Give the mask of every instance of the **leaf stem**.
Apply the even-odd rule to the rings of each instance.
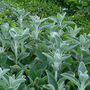
[[[57,82],[57,71],[55,71],[55,78]]]
[[[17,64],[17,58],[18,60],[17,53],[17,41],[15,41],[15,50],[16,62],[16,66]]]

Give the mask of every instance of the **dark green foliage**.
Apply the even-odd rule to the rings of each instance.
[[[85,33],[85,31],[88,35],[90,33],[89,29],[90,31],[90,5],[89,7],[85,7],[82,9],[77,11],[74,15],[69,18],[69,19],[74,21],[79,27],[83,28],[81,32],[79,33]]]
[[[20,6],[21,6],[26,9],[26,11],[30,12],[31,15],[37,15],[41,17],[46,17],[50,16],[55,15],[58,13],[56,12],[60,12],[60,6],[56,5],[55,2],[49,2],[51,1],[46,2],[45,0],[44,1],[36,0],[21,0],[23,1],[16,0],[16,1],[19,5]]]

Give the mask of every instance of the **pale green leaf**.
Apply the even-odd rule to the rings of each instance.
[[[54,77],[50,72],[46,71],[48,76],[48,83],[54,86],[55,90],[58,90],[58,86],[57,82]]]
[[[68,73],[65,73],[61,74],[61,75],[72,82],[78,86],[80,86],[80,84],[78,80],[70,74]]]
[[[65,21],[61,24],[76,24],[72,21]]]
[[[78,70],[78,74],[80,74],[79,71],[81,71],[83,73],[87,71],[87,70],[84,63],[82,62],[80,62]]]
[[[54,86],[51,84],[47,84],[47,86],[49,86],[51,90],[55,90]]]
[[[18,79],[13,81],[11,85],[13,87],[14,87],[19,84],[25,81],[27,79],[20,78]]]
[[[8,69],[4,69],[3,71],[0,67],[0,78],[6,73],[10,70]]]
[[[8,87],[1,79],[0,82],[0,86],[1,86],[5,89],[9,88]]]

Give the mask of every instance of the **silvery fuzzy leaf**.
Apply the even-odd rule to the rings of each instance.
[[[61,74],[61,75],[72,82],[78,86],[80,86],[80,83],[79,82],[75,77],[68,73],[65,73]]]
[[[28,34],[29,32],[29,28],[26,28],[23,32],[23,34]]]
[[[84,63],[82,62],[80,62],[78,70],[78,75],[79,75],[81,71],[82,75],[84,73],[88,70],[87,69]]]
[[[80,35],[80,42],[83,46],[86,41],[84,36],[82,35]]]
[[[51,37],[59,36],[60,35],[56,32],[52,32],[50,33]]]
[[[80,74],[79,77],[81,84],[84,80],[84,83],[89,77],[89,75],[87,74]]]
[[[61,14],[59,13],[57,13],[57,20],[58,18],[59,22],[62,22],[63,19]]]

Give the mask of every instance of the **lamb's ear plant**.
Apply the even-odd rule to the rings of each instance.
[[[24,34],[29,34],[29,28],[25,27],[28,26],[27,20],[24,20],[26,16],[29,15],[29,12],[25,12],[25,10],[24,9],[21,9],[18,7],[18,9],[16,10],[16,12],[13,12],[17,16],[18,21],[17,24],[20,24],[18,26],[20,29],[16,31],[19,35],[22,35],[23,34],[24,35]],[[24,52],[24,42],[23,41],[21,42],[21,52]],[[26,29],[25,28],[26,28]],[[25,29],[25,30],[24,29]]]
[[[67,30],[69,35],[73,37],[77,37],[76,36],[80,31],[82,28],[78,28],[76,24],[74,29],[70,26],[66,27]]]
[[[55,41],[56,41],[54,46],[52,47],[56,49],[53,50],[50,56],[48,53],[44,53],[43,51],[43,53],[49,60],[49,62],[53,64],[50,65],[52,66],[54,71],[55,71],[55,78],[57,82],[57,80],[58,70],[61,69],[62,64],[64,60],[70,57],[69,53],[68,55],[67,52],[77,46],[79,44],[75,43],[70,45],[71,44],[66,42],[68,41],[63,41],[60,37],[56,36],[55,37]],[[57,47],[55,47],[55,46],[56,46]]]
[[[9,24],[7,23],[5,23],[1,25],[0,40],[1,42],[0,50],[0,54],[4,52],[7,46],[7,44],[5,43],[7,43],[5,39],[9,39],[9,35],[10,37],[9,32]]]
[[[41,90],[45,90],[43,89],[51,90],[49,89],[53,90],[67,90],[67,89],[65,89],[65,86],[64,81],[60,82],[59,81],[61,80],[57,81],[56,81],[54,76],[48,71],[46,71],[48,78],[48,84],[42,86]],[[71,90],[69,88],[68,90]]]
[[[15,27],[10,30],[9,31],[10,35],[12,39],[11,38],[10,44],[11,48],[15,55],[15,58],[14,55],[10,55],[8,58],[15,61],[16,64],[18,64],[20,60],[28,56],[30,54],[25,52],[25,48],[23,47],[25,43],[25,41],[29,36],[28,31],[29,33],[29,29],[28,28],[24,30],[24,31],[19,28]],[[21,46],[22,41],[23,43]],[[20,52],[21,52],[21,53],[20,54]]]
[[[65,25],[76,24],[74,22],[70,21],[64,21],[64,18],[66,14],[66,12],[65,12],[61,14],[59,13],[57,13],[57,17],[47,17],[50,19],[54,21],[54,23],[57,23],[58,29],[58,34],[61,35],[64,33],[63,29],[67,26]]]
[[[70,36],[67,38],[73,42],[78,43],[79,47],[78,45],[76,49],[75,47],[71,52],[73,53],[71,53],[73,57],[77,59],[78,60],[83,60],[81,61],[85,60],[84,61],[88,59],[89,57],[90,59],[90,54],[89,56],[90,53],[89,48],[90,44],[90,40],[86,34],[82,34],[84,35],[81,35],[78,37],[79,38]]]
[[[79,78],[78,79],[73,76],[72,74],[66,73],[61,74],[61,75],[72,82],[76,85],[77,85],[78,89],[79,90],[85,90],[85,89],[89,84],[90,86],[90,78],[87,72],[88,72],[86,67],[84,63],[82,62],[80,62],[78,69],[78,74]]]
[[[42,27],[41,23],[44,22],[47,18],[40,19],[40,17],[39,17],[35,15],[36,16],[30,16],[31,19],[30,24],[31,22],[31,27],[32,31],[31,29],[32,33],[32,37],[35,39],[38,39],[39,34],[42,32],[43,25]]]
[[[18,6],[18,8],[15,13],[15,10],[13,13],[17,16],[19,25],[20,25],[20,28],[23,29],[26,24],[24,23],[24,19],[28,14],[29,16],[29,12],[25,12],[25,10],[24,9],[20,9]]]
[[[18,89],[22,82],[25,82],[25,80],[23,76],[19,78],[16,78],[15,75],[11,76],[7,75],[4,75],[0,81],[1,83],[0,84],[4,90],[18,90]],[[23,90],[23,88],[21,89]]]
[[[45,28],[45,25],[43,24],[47,18],[40,19],[40,17],[36,15],[34,16],[30,16],[30,20],[31,18],[30,23],[30,28],[31,34],[30,35],[32,38],[35,44],[35,48],[38,49],[38,45],[37,45],[36,41],[40,41],[41,43],[40,39],[42,39],[38,36],[41,35],[43,28]]]
[[[1,67],[0,69],[0,78],[2,78],[4,74],[8,72],[10,70],[8,69],[4,69],[3,71]]]
[[[35,85],[36,89],[40,89],[42,87],[42,85],[44,85],[46,83],[46,80],[47,78],[43,76],[43,72],[45,68],[43,67],[44,63],[42,64],[42,63],[39,64],[39,63],[36,63],[35,64],[33,63],[29,65],[29,67],[28,67],[29,69],[26,69],[25,72],[27,76],[29,81],[30,81],[30,84],[28,85],[29,87],[33,86],[34,87]],[[42,76],[43,76],[43,77]]]

